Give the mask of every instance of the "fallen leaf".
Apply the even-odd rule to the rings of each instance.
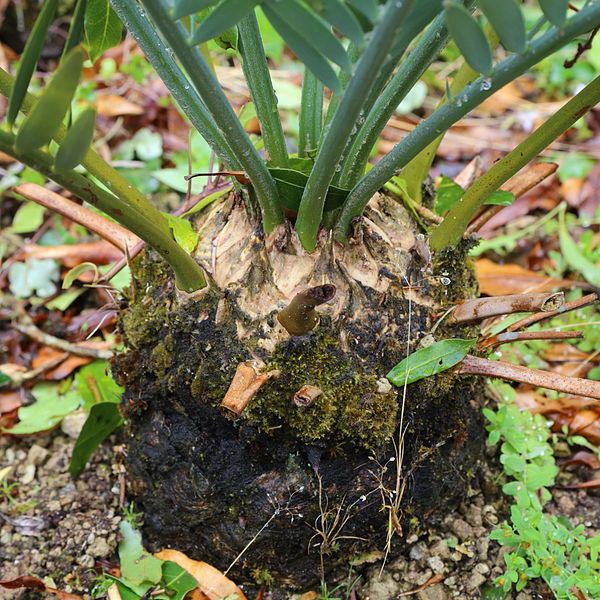
[[[133,115],[140,115],[144,113],[144,108],[120,96],[111,94],[99,95],[97,99],[96,106],[97,114],[101,116],[110,117]]]
[[[575,484],[563,486],[564,488],[569,489],[593,489],[600,488],[600,478],[592,480]]]
[[[7,413],[19,408],[23,404],[23,400],[22,395],[19,391],[7,391],[5,392],[0,392],[0,414]]]
[[[81,366],[91,362],[93,358],[72,355],[48,346],[42,346],[38,351],[31,364],[32,368],[35,369],[59,359],[61,356],[65,358],[58,366],[45,372],[45,379],[58,381],[67,377],[76,369]]]
[[[211,600],[220,600],[225,597],[232,595],[236,595],[242,600],[248,600],[239,588],[219,570],[202,561],[195,561],[189,558],[184,554],[175,550],[165,549],[155,554],[156,558],[162,560],[175,562],[193,576],[198,583],[200,590]]]
[[[594,470],[600,469],[600,460],[597,455],[591,452],[585,450],[581,450],[573,454],[573,456],[563,462],[562,461],[562,466],[577,465],[584,465]]]
[[[554,278],[539,274],[524,268],[516,264],[499,264],[485,258],[476,261],[476,270],[482,295],[495,296],[511,294],[537,292],[546,292],[558,289],[578,287],[584,289],[592,289],[589,285],[582,282]]]
[[[24,588],[37,590],[46,592],[56,596],[60,600],[83,600],[81,596],[61,591],[57,589],[48,586],[41,580],[35,577],[29,576],[25,576],[10,580],[0,580],[0,586],[10,589],[19,589]]]

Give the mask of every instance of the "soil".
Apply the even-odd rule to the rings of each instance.
[[[96,576],[94,568],[117,563],[118,525],[122,518],[120,499],[122,484],[122,448],[114,438],[97,451],[87,469],[78,480],[73,481],[67,471],[74,439],[59,429],[45,434],[21,439],[0,437],[0,468],[12,466],[12,480],[17,481],[16,494],[10,502],[5,495],[0,496],[0,514],[15,520],[0,525],[0,579],[11,579],[25,574],[49,579],[61,590],[78,593],[88,598]],[[497,472],[481,473],[483,486],[455,511],[436,523],[424,523],[423,531],[408,536],[402,556],[388,562],[381,572],[381,562],[376,555],[363,557],[362,564],[353,566],[349,581],[360,578],[354,589],[361,600],[393,600],[432,581],[438,581],[408,597],[420,600],[440,600],[480,598],[483,589],[502,573],[502,553],[496,543],[488,540],[489,533],[505,516],[507,507],[496,484]],[[600,533],[600,504],[597,492],[554,489],[554,501],[548,507],[549,511],[567,516],[574,522],[584,522],[590,535]],[[512,596],[518,600],[553,598],[545,586],[539,585]],[[39,592],[0,590],[0,599],[42,598]],[[329,590],[348,581],[345,570],[337,580],[330,579]],[[573,475],[562,473],[559,481],[564,484],[584,473]],[[347,587],[342,587],[332,595],[347,598]],[[488,460],[493,463],[493,453],[488,451]]]
[[[118,525],[122,518],[119,500],[123,483],[120,463],[123,448],[108,442],[97,450],[87,468],[78,480],[73,480],[67,471],[75,439],[81,424],[77,414],[63,420],[62,428],[48,433],[20,439],[0,435],[0,469],[8,466],[12,468],[7,480],[16,484],[8,495],[0,490],[0,579],[7,580],[26,575],[37,576],[51,586],[68,592],[89,593],[96,577],[94,567],[104,560],[114,557],[118,542]],[[40,592],[12,591],[0,587],[0,598],[40,598]]]

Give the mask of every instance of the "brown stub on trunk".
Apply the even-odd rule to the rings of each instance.
[[[236,417],[240,415],[265,382],[270,379],[279,375],[279,370],[274,370],[264,373],[259,373],[255,364],[251,360],[238,365],[233,379],[220,405]]]
[[[326,284],[310,288],[296,295],[290,304],[277,315],[277,319],[290,335],[303,335],[309,332],[315,328],[319,321],[319,317],[315,307],[325,303],[333,299],[336,293],[336,287],[331,284]]]
[[[308,406],[313,403],[315,399],[322,395],[323,393],[321,389],[315,386],[309,385],[305,385],[297,391],[294,395],[293,400],[294,404],[299,407],[304,407]]]

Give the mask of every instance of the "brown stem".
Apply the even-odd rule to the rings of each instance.
[[[559,332],[561,331],[534,331],[532,332],[506,332],[490,337],[479,344],[479,348],[493,348],[503,344],[517,341],[540,340],[548,340],[571,339],[583,338],[584,331]]]
[[[600,382],[562,375],[552,372],[534,369],[499,361],[495,361],[467,355],[456,368],[457,373],[467,375],[478,375],[503,379],[527,384],[537,387],[542,387],[564,393],[593,398],[600,399]]]
[[[334,298],[336,291],[336,287],[330,283],[305,290],[296,295],[287,307],[280,312],[277,316],[278,320],[290,335],[303,335],[315,328],[319,321],[318,313],[313,309],[318,306]]]
[[[491,317],[521,312],[542,311],[547,313],[561,307],[564,302],[564,293],[542,293],[516,294],[468,300],[456,306],[450,320],[455,323],[462,323],[481,320]]]
[[[120,250],[124,252],[127,247],[131,248],[140,242],[140,238],[127,229],[116,223],[105,218],[73,201],[69,200],[58,194],[34,183],[25,183],[16,187],[15,191],[26,198],[62,215],[94,232]]]
[[[501,189],[512,193],[517,198],[526,193],[532,189],[556,171],[558,167],[558,163],[538,163],[529,167],[525,170],[519,173],[509,180]],[[478,231],[494,216],[504,209],[504,206],[489,206],[476,217],[467,228],[465,232],[465,237]]]
[[[575,300],[564,304],[558,309],[547,312],[539,313],[532,315],[526,317],[509,326],[506,330],[510,332],[519,330],[539,322],[567,312],[581,308],[594,303],[598,300],[598,293],[592,293]]]

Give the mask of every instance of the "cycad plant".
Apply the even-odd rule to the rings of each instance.
[[[26,93],[58,1],[45,0],[15,77],[0,71],[0,91],[9,98],[6,126],[0,132],[0,150],[32,167],[136,233],[152,249],[134,263],[135,293],[120,320],[127,351],[115,360],[114,370],[126,389],[123,410],[128,419],[131,489],[146,510],[146,534],[157,545],[169,544],[221,566],[269,573],[290,586],[305,583],[324,569],[368,548],[398,548],[406,523],[459,498],[479,457],[485,435],[473,402],[480,395],[478,383],[449,373],[395,390],[384,375],[416,346],[448,304],[475,294],[476,284],[466,259],[471,240],[462,240],[467,226],[502,185],[600,101],[600,78],[594,80],[521,144],[472,185],[439,224],[424,185],[441,137],[450,127],[502,87],[572,40],[585,36],[600,25],[600,0],[587,0],[572,8],[566,0],[539,0],[539,20],[528,28],[517,0],[167,0],[81,0],[77,1],[62,61],[38,98]],[[80,79],[86,49],[94,60],[121,31],[119,19],[133,36],[183,112],[215,152],[224,171],[235,178],[235,191],[192,218],[199,239],[191,252],[176,242],[166,216],[90,148],[95,121],[92,109],[71,120],[70,105]],[[379,136],[397,107],[448,43],[455,43],[465,59],[439,105],[374,166],[368,163]],[[292,150],[281,122],[256,14],[259,8],[305,67],[297,148]],[[217,38],[242,67],[261,128],[260,140],[249,137],[218,83],[206,42]],[[436,325],[436,337],[475,337],[476,329]]]

